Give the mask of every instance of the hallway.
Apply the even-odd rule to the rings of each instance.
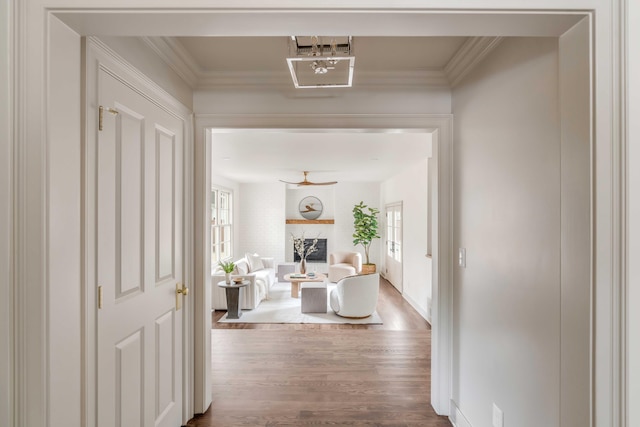
[[[430,355],[431,331],[429,326],[387,281],[382,280],[378,311],[383,319],[384,325],[292,325],[236,325],[257,328],[250,331],[215,327],[212,331],[213,389],[213,402],[208,412],[191,420],[188,426],[315,426],[322,425],[345,426],[401,426],[446,427],[451,425],[446,418],[437,416],[430,406]],[[225,312],[216,312],[213,318],[218,318]]]

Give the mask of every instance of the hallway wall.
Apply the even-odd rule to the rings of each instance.
[[[292,113],[291,126],[296,127],[295,114],[409,114],[426,113],[443,114],[451,112],[451,97],[449,88],[400,89],[372,90],[356,87],[346,90],[322,90],[321,92],[309,90],[296,90],[293,86],[283,88],[277,87],[267,89],[258,87],[238,89],[197,90],[194,94],[193,106],[195,114],[275,114]]]
[[[589,305],[568,303],[579,288],[589,294],[589,280],[567,287],[563,281],[571,272],[565,270],[562,244],[569,225],[561,221],[569,206],[579,215],[583,200],[570,200],[561,190],[561,180],[569,179],[571,161],[560,157],[564,149],[561,122],[559,41],[554,38],[515,38],[506,40],[453,91],[454,143],[454,248],[466,248],[466,268],[454,266],[453,402],[473,427],[491,427],[492,403],[496,404],[504,413],[505,424],[524,427],[547,426],[578,426],[588,413],[588,401],[571,414],[561,413],[568,387],[561,387],[561,347],[570,346],[579,366],[589,359],[589,342],[582,340],[583,325],[589,325]],[[588,195],[589,179],[574,183],[584,186]],[[589,257],[580,267],[589,269]],[[576,126],[589,125],[578,121]]]
[[[428,251],[428,187],[426,183],[429,175],[427,164],[429,159],[425,158],[406,166],[400,173],[381,183],[380,190],[381,195],[380,212],[380,244],[380,271],[384,273],[386,265],[385,220],[385,205],[402,201],[403,227],[402,244],[403,270],[402,274],[403,296],[425,319],[429,319],[430,309],[429,304],[432,293],[432,271],[431,260],[425,257]]]

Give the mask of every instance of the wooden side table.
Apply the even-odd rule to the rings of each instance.
[[[227,319],[239,319],[242,315],[242,311],[240,307],[240,302],[242,294],[241,290],[245,287],[251,283],[247,280],[246,280],[238,284],[234,283],[228,284],[224,281],[218,282],[218,286],[225,289],[227,304]]]

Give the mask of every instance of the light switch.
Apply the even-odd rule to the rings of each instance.
[[[459,248],[459,266],[462,267],[466,267],[466,249],[464,248]]]

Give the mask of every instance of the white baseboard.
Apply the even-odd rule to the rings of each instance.
[[[470,423],[462,413],[453,400],[450,400],[450,414],[449,419],[454,427],[472,427],[471,423]]]
[[[401,294],[405,300],[426,320],[430,325],[431,323],[429,313],[421,307],[420,307],[418,303],[405,293]]]

